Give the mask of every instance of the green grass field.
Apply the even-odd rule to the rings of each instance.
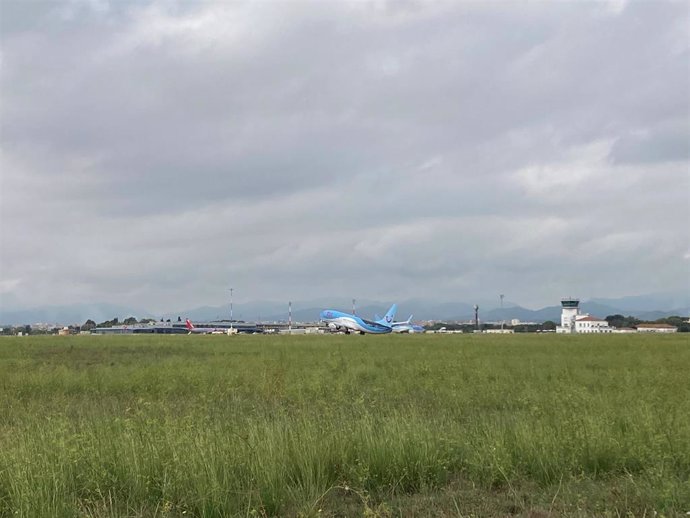
[[[690,510],[690,335],[665,336],[445,335],[379,336],[121,336],[25,337],[0,339],[0,516],[42,517],[263,516],[685,516]]]

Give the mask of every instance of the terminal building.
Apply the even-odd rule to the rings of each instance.
[[[91,329],[91,333],[104,335],[119,334],[190,334],[184,322],[159,322],[161,323],[124,325]],[[231,331],[231,333],[243,333],[254,334],[264,332],[263,328],[257,324],[242,322],[200,322],[193,325],[203,333],[205,329],[210,333],[219,331]]]
[[[613,329],[606,320],[584,313],[580,313],[579,299],[569,298],[561,299],[562,310],[561,321],[561,325],[556,328],[556,333],[612,333]]]

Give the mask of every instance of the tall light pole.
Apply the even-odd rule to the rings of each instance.
[[[289,301],[288,306],[288,334],[291,334],[292,330],[292,305],[291,301]]]
[[[501,331],[503,331],[504,327],[504,321],[503,308],[503,304],[504,294],[500,294],[500,303],[501,315],[502,319],[501,322]]]
[[[476,303],[473,307],[474,308],[475,318],[475,322],[476,330],[479,331],[479,320],[478,313],[479,307]]]
[[[230,294],[230,328],[232,331],[233,327],[233,287],[229,288]]]

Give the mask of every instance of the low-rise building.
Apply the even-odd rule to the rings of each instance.
[[[606,320],[596,317],[586,314],[588,315],[578,315],[575,319],[575,333],[611,333],[613,329]]]
[[[639,324],[637,327],[637,332],[656,333],[673,333],[677,332],[677,327],[668,324],[660,323],[647,323],[643,324]]]
[[[622,334],[636,333],[638,331],[634,328],[628,327],[624,327],[620,328],[613,328],[613,333]]]

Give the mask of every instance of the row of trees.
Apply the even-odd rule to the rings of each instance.
[[[534,332],[553,331],[556,329],[556,323],[551,321],[547,321],[541,324],[519,324],[515,326],[505,325],[502,327],[505,329],[511,329],[518,333]],[[473,333],[476,329],[475,324],[463,323],[464,324],[454,323],[448,323],[438,322],[431,325],[425,326],[425,329],[437,331],[444,328],[449,331],[462,331],[466,333]],[[501,329],[501,324],[490,324],[480,323],[481,330],[494,329]]]
[[[6,336],[10,336],[18,334],[18,332],[22,332],[24,334],[32,334],[32,329],[30,325],[23,326],[11,326],[3,327],[0,333],[1,334]]]

